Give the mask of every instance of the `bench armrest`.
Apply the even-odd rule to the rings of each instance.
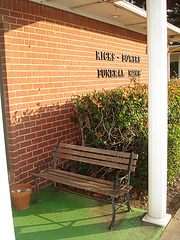
[[[120,178],[117,178],[114,183],[113,189],[113,193],[114,193],[118,190],[122,190],[123,189],[130,184],[130,173],[131,173],[129,170],[128,174],[127,174],[124,176]]]
[[[55,153],[53,159],[49,161],[44,161],[39,163],[37,167],[37,173],[41,173],[44,172],[49,171],[56,168],[57,157],[56,157],[58,150],[60,142],[57,143],[59,144],[57,144]]]
[[[53,160],[40,162],[37,167],[37,173],[41,173],[49,171],[55,168],[55,164],[56,160],[54,157]]]

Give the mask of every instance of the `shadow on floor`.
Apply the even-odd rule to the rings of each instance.
[[[142,222],[142,219],[146,212],[142,210],[135,209],[131,212],[126,212],[126,207],[120,210],[116,218],[116,227],[114,231],[109,231],[108,228],[111,221],[111,215],[112,213],[111,204],[101,200],[94,199],[84,196],[62,191],[56,192],[51,188],[49,187],[40,191],[39,202],[37,205],[30,205],[29,209],[22,211],[18,211],[13,208],[13,215],[16,239],[17,240],[56,240],[60,239],[89,240],[95,239],[104,240],[114,240],[118,239],[127,240],[135,239],[146,240],[159,239],[162,232],[163,228]],[[33,195],[31,199],[35,199]]]

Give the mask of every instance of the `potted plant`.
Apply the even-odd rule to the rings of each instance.
[[[29,184],[15,184],[10,187],[10,192],[12,201],[16,210],[24,210],[28,208],[29,208],[30,202],[32,191],[32,186]]]

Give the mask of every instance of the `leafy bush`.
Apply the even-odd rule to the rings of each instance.
[[[168,182],[170,186],[171,184],[176,177],[180,175],[180,79],[173,79],[169,82],[168,91],[169,98],[168,105]]]
[[[147,186],[148,152],[148,101],[147,84],[135,83],[134,86],[121,86],[114,90],[105,90],[97,92],[97,91],[80,96],[74,96],[75,115],[72,119],[75,123],[79,124],[81,133],[81,144],[99,148],[110,149],[121,151],[133,151],[139,154],[139,158],[135,175],[132,179],[132,183],[137,187],[143,188]],[[169,85],[169,139],[168,172],[168,181],[171,182],[178,173],[179,166],[177,168],[178,160],[179,150],[175,149],[179,146],[179,129],[180,131],[179,122],[179,81],[172,80]],[[117,172],[113,173],[118,177],[117,176]]]
[[[120,87],[114,90],[108,90],[99,92],[95,91],[92,93],[88,93],[85,95],[74,97],[75,109],[75,115],[73,119],[74,122],[79,124],[81,132],[81,139],[82,145],[89,145],[93,147],[117,150],[122,151],[133,151],[140,154],[136,173],[144,182],[147,178],[147,158],[148,136],[148,128],[147,124],[148,116],[147,93],[147,85],[138,83],[133,86],[128,86]],[[138,181],[135,185],[143,183],[142,181]],[[117,172],[115,174],[117,177]]]

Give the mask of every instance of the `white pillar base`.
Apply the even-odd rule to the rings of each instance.
[[[169,222],[171,218],[171,214],[165,214],[167,215],[163,218],[156,218],[152,217],[147,213],[142,220],[142,221],[157,225],[161,226],[165,228]]]

